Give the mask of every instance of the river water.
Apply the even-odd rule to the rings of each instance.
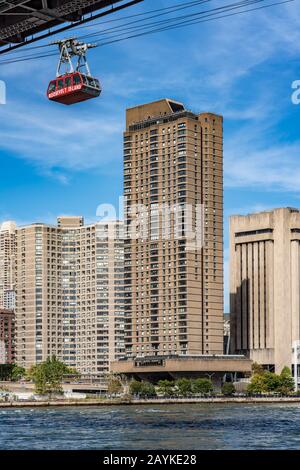
[[[170,405],[87,407],[0,409],[0,449],[109,449],[129,450],[170,449],[202,450],[209,449],[300,449],[300,404],[259,404],[255,405],[241,404],[178,404]]]

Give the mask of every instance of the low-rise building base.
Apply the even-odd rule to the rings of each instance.
[[[251,372],[252,361],[244,356],[238,355],[200,355],[198,356],[169,356],[143,357],[132,359],[125,359],[111,363],[111,372],[118,374],[123,375],[130,379],[144,380],[156,383],[160,380],[175,380],[183,377],[190,378],[195,378],[206,377],[210,378],[216,387],[219,387],[225,375],[231,374],[232,379],[250,376]]]

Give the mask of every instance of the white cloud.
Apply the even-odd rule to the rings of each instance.
[[[241,139],[240,141],[234,140],[227,150],[225,157],[225,187],[236,187],[259,188],[264,191],[268,191],[272,190],[279,191],[300,191],[300,141],[289,144],[280,144],[261,147],[249,144],[248,140],[245,145]]]
[[[11,220],[15,221],[18,227],[20,227],[30,225],[37,222],[43,223],[51,225],[56,225],[56,218],[57,217],[50,213],[41,214],[43,215],[40,217],[36,217],[35,220],[22,218],[16,218],[12,216],[8,213],[0,213],[0,227],[3,222],[5,222]]]
[[[72,113],[68,110],[62,110],[60,106],[51,108],[51,102],[42,105],[30,104],[23,101],[0,108],[0,116],[1,122],[0,135],[1,147],[14,153],[21,157],[30,161],[49,172],[54,177],[61,178],[62,182],[66,182],[65,176],[56,173],[52,168],[59,167],[75,171],[93,168],[119,157],[122,126],[118,116],[104,115],[95,107],[92,113],[86,110],[78,109],[78,114]]]

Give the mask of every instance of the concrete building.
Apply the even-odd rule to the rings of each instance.
[[[230,354],[230,314],[226,314],[228,313],[224,314],[224,354]]]
[[[0,309],[0,364],[12,364],[15,359],[15,316],[13,311],[5,309]]]
[[[124,296],[123,273],[123,225],[120,221],[85,225],[82,217],[59,217],[57,227],[38,223],[16,229],[16,252],[15,273],[16,295],[16,337],[17,363],[27,368],[46,359],[50,356],[55,355],[66,364],[76,368],[80,373],[88,375],[106,374],[109,370],[109,363],[124,354]]]
[[[294,341],[300,339],[300,211],[292,208],[282,208],[269,211],[242,216],[233,216],[230,220],[230,292],[231,326],[231,352],[245,354],[255,361],[276,372],[280,372],[284,366],[292,367],[292,345]]]
[[[124,191],[126,200],[125,207],[125,303],[127,332],[126,341],[126,350],[128,358],[171,355],[223,354],[223,238],[222,139],[222,117],[209,113],[195,114],[185,109],[183,104],[167,99],[128,109],[126,115],[126,130],[124,134]]]
[[[176,380],[184,377],[191,378],[210,378],[217,389],[221,387],[225,374],[233,379],[251,375],[251,362],[246,357],[238,355],[202,355],[201,357],[197,356],[160,356],[155,359],[146,357],[137,358],[133,361],[129,360],[112,363],[112,371],[134,379],[150,381],[155,383],[161,380]]]
[[[3,222],[0,228],[0,308],[14,310],[15,306],[14,277],[15,242],[15,233],[16,225],[13,221]]]

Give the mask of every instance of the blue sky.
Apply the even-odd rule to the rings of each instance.
[[[0,221],[14,219],[21,224],[37,221],[54,222],[58,214],[82,214],[89,220],[95,219],[96,207],[101,203],[117,204],[122,191],[122,137],[126,107],[165,97],[177,99],[196,112],[209,111],[224,114],[225,263],[226,273],[228,262],[228,215],[283,206],[300,206],[300,107],[291,103],[291,83],[300,78],[300,0],[295,2],[256,12],[127,41],[90,51],[90,63],[93,74],[101,79],[103,86],[102,98],[70,107],[66,107],[46,101],[45,93],[49,80],[55,75],[56,57],[52,58],[0,67],[0,79],[5,80],[7,87],[7,104],[0,107],[0,156],[1,160]],[[143,4],[131,10],[135,13],[171,5],[171,0],[145,0]],[[212,7],[230,2],[211,0]],[[175,5],[183,0],[173,0]]]

